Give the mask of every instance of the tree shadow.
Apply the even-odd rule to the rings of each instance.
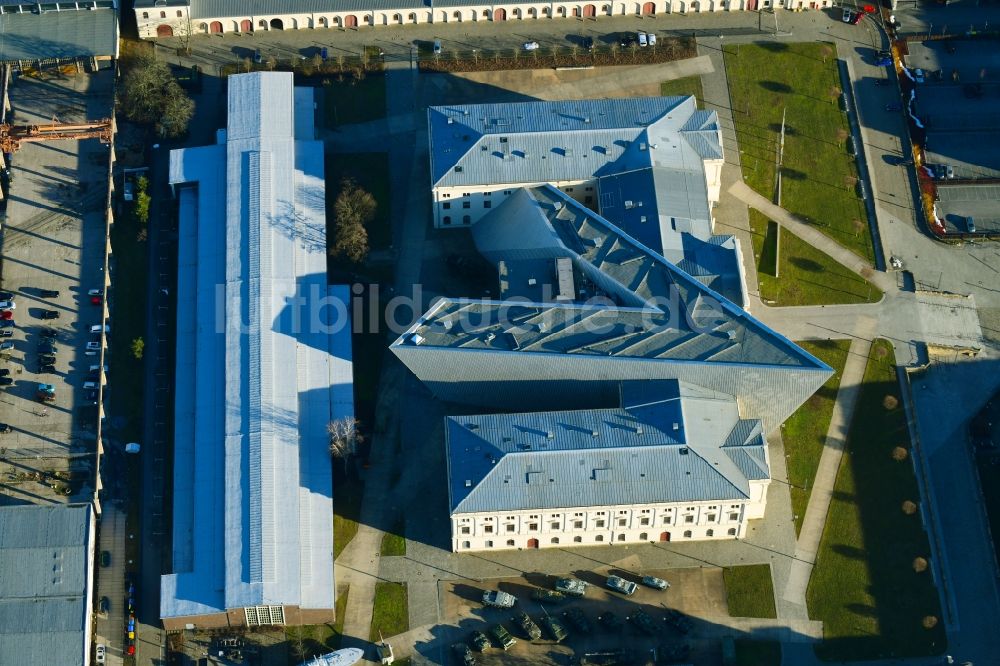
[[[808,175],[804,172],[786,167],[782,167],[781,172],[783,178],[791,180],[803,181],[807,179]]]
[[[765,50],[773,52],[778,52],[787,51],[789,47],[786,43],[780,42],[757,42],[756,45]]]
[[[801,270],[816,273],[823,271],[823,266],[814,260],[800,257],[789,257],[787,261]]]
[[[863,560],[866,556],[865,551],[854,546],[843,544],[837,544],[832,546],[833,551],[845,557],[853,559]]]
[[[767,80],[759,82],[759,85],[766,90],[777,93],[788,94],[792,93],[793,91],[792,87],[784,83],[774,81]]]

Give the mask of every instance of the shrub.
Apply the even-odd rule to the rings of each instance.
[[[908,456],[908,453],[907,449],[901,446],[896,446],[892,451],[892,458],[896,461],[901,462],[906,460]]]
[[[915,557],[912,563],[913,570],[917,573],[921,573],[927,570],[928,566],[928,563],[926,559],[922,557]]]
[[[922,626],[926,629],[930,630],[937,626],[938,622],[938,618],[933,615],[928,615],[923,618],[922,622]]]
[[[885,396],[882,403],[884,408],[890,411],[894,409],[898,406],[898,399],[894,396],[890,394]]]
[[[915,503],[910,500],[905,500],[902,504],[902,510],[904,514],[908,515],[912,515],[916,513],[918,507]]]

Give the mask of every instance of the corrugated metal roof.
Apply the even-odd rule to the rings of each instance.
[[[693,96],[467,105],[432,107],[428,109],[430,134],[431,178],[435,187],[445,186],[550,183],[581,180],[653,166],[700,171],[704,180],[703,158],[721,159],[722,147],[714,111],[697,111]],[[685,136],[687,132],[698,134],[691,142]],[[711,145],[713,135],[718,142],[717,148]]]
[[[347,287],[328,289],[326,280],[323,144],[313,140],[311,91],[294,91],[289,73],[253,73],[229,78],[229,120],[218,145],[171,152],[170,182],[179,186],[197,182],[196,194],[181,193],[179,284],[188,284],[198,303],[178,316],[178,333],[194,339],[178,345],[177,436],[175,474],[174,574],[162,577],[160,610],[163,617],[205,614],[228,608],[272,604],[328,609],[333,607],[332,494],[326,425],[335,418],[353,414],[350,326],[318,327],[311,311],[299,308],[329,295],[348,300]],[[296,112],[294,104],[306,105],[308,112]]]
[[[84,664],[89,644],[88,619],[91,612],[90,575],[93,551],[92,512],[90,505],[36,506],[35,505],[0,507],[0,664],[58,663],[75,666]]]
[[[0,62],[29,61],[118,56],[118,20],[116,10],[103,1],[98,8],[65,9],[46,11],[37,14],[29,12],[0,14]]]
[[[747,498],[749,490],[747,468],[759,479],[758,469],[731,460],[727,454],[739,451],[732,444],[723,451],[722,444],[733,440],[730,433],[739,427],[747,451],[765,447],[759,421],[741,421],[735,398],[675,381],[633,383],[625,388],[624,407],[613,409],[450,417],[446,421],[452,513],[457,513]]]
[[[214,18],[244,16],[276,16],[302,14],[328,14],[354,11],[359,12],[422,8],[430,9],[430,5],[421,0],[191,0],[191,18]],[[137,6],[154,6],[136,2]]]

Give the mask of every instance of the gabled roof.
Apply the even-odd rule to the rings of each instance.
[[[737,500],[749,497],[749,481],[770,478],[765,443],[759,421],[741,419],[735,397],[672,380],[657,382],[636,382],[623,386],[622,408],[613,409],[450,417],[446,422],[451,511],[457,513],[710,500]]]
[[[550,183],[581,180],[648,167],[689,170],[704,175],[702,159],[722,159],[721,136],[715,111],[698,111],[693,96],[468,105],[429,107],[431,178],[434,187],[443,186]]]
[[[115,3],[110,0],[99,0],[95,3],[60,2],[56,11],[56,3],[36,4],[24,3],[23,7],[5,7],[0,16],[0,62],[65,60],[90,57],[116,57],[118,53],[119,28]],[[44,8],[35,13],[39,7]]]

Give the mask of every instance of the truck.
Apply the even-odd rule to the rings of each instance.
[[[492,628],[491,632],[498,645],[505,651],[510,649],[516,642],[516,641],[505,627],[501,624],[497,624]]]
[[[559,578],[555,584],[555,590],[569,596],[578,597],[582,597],[586,594],[587,583],[581,580],[573,578]]]
[[[489,590],[483,592],[482,603],[487,606],[498,608],[511,608],[516,604],[517,600],[514,596],[508,593],[496,590]]]
[[[607,578],[606,585],[609,589],[619,592],[627,596],[634,594],[637,588],[637,584],[627,580],[618,576],[612,575]]]
[[[518,625],[528,640],[538,640],[541,636],[541,631],[537,624],[534,622],[526,612],[521,612],[511,620]]]

